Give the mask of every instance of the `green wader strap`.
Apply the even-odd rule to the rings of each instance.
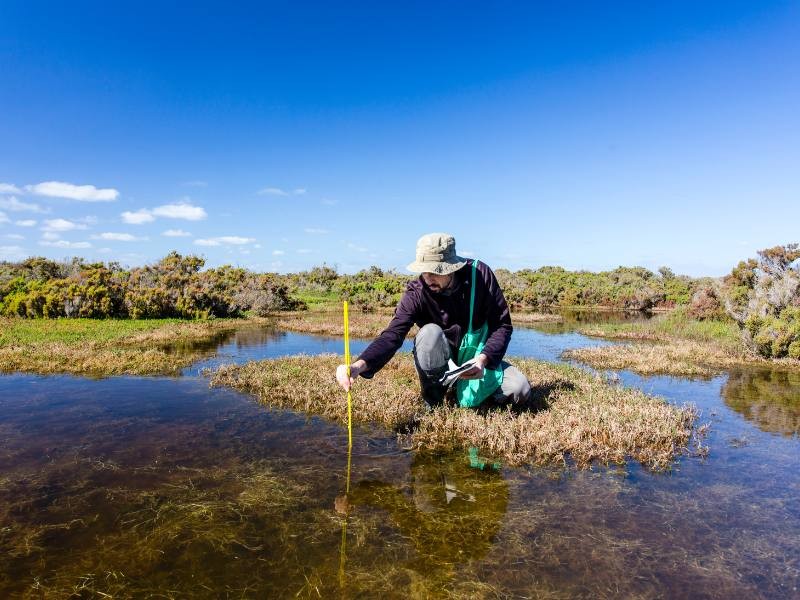
[[[499,388],[503,380],[502,368],[492,369],[484,368],[484,376],[480,379],[467,380],[459,379],[456,383],[456,396],[461,407],[474,407],[479,405]],[[488,338],[488,321],[477,332],[473,328],[475,290],[477,286],[477,260],[473,261],[470,306],[470,314],[468,326],[468,330],[463,337],[458,351],[458,363],[461,364],[474,358],[481,353]]]

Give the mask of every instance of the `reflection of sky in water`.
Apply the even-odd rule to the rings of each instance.
[[[267,410],[243,395],[224,389],[209,389],[198,368],[299,353],[342,353],[342,339],[247,328],[221,343],[215,357],[187,369],[185,378],[113,378],[97,381],[73,377],[0,376],[0,591],[22,593],[34,580],[53,582],[114,570],[136,573],[137,585],[192,593],[201,584],[246,595],[314,595],[309,580],[326,596],[338,595],[339,523],[333,515],[334,498],[342,492],[346,434],[340,427],[303,415]],[[622,382],[679,403],[695,403],[711,426],[709,458],[682,457],[672,474],[653,474],[638,465],[586,471],[522,468],[476,478],[457,465],[463,456],[427,461],[400,451],[391,433],[360,429],[356,432],[353,465],[353,507],[348,528],[347,565],[353,592],[401,596],[413,589],[424,595],[446,589],[457,596],[474,595],[484,585],[508,594],[597,597],[616,589],[615,596],[796,597],[800,576],[800,449],[796,428],[800,387],[797,377],[745,370],[705,380],[620,373]],[[516,328],[508,354],[554,360],[567,348],[604,343],[552,325],[536,329]],[[225,514],[225,504],[209,504],[209,498],[225,498],[237,511],[226,521],[202,512],[190,530],[170,529],[161,539],[133,517],[160,508],[165,523],[180,514],[161,505],[182,489],[191,505]],[[270,495],[253,507],[241,502],[267,484],[252,485],[252,474],[272,469],[303,489],[300,500],[287,499],[287,512],[269,513]],[[132,554],[142,539],[163,540],[150,554],[167,557],[142,563]],[[471,543],[462,565],[452,547],[461,539]],[[448,486],[475,500],[446,503]],[[224,529],[222,540],[239,539],[247,548],[209,536],[215,523]],[[368,342],[354,339],[351,348],[355,356]],[[147,587],[131,587],[124,590],[147,594]],[[44,523],[50,529],[30,537]]]

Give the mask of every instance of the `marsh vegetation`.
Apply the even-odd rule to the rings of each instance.
[[[689,447],[697,414],[691,407],[676,407],[639,391],[608,383],[601,378],[572,367],[524,359],[514,361],[531,382],[533,393],[531,405],[475,411],[444,406],[427,412],[420,398],[413,361],[409,355],[398,356],[370,382],[361,381],[354,389],[354,422],[365,424],[376,423],[401,433],[410,447],[419,450],[443,452],[474,447],[487,456],[503,460],[506,464],[563,464],[569,460],[586,467],[595,461],[602,463],[623,463],[631,457],[652,469],[666,469],[678,455]],[[346,418],[346,400],[331,375],[341,358],[336,356],[305,357],[301,356],[224,366],[209,374],[212,386],[226,386],[253,394],[267,406],[291,409],[341,422]]]

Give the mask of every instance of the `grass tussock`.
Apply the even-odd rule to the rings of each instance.
[[[598,369],[627,369],[643,375],[666,374],[687,376],[710,377],[723,370],[751,362],[740,357],[734,356],[705,345],[688,341],[674,341],[665,343],[633,343],[567,350],[562,354],[563,358],[576,360]]]
[[[602,323],[580,330],[583,335],[629,341],[629,344],[569,350],[563,354],[564,358],[577,360],[599,369],[628,369],[643,375],[660,374],[708,377],[727,369],[740,366],[769,366],[788,371],[800,371],[800,361],[790,359],[766,360],[749,352],[743,343],[738,328],[734,323],[710,320],[702,321],[690,318],[684,310],[678,310],[649,320],[625,323]]]
[[[531,360],[514,360],[515,364],[526,374],[533,388],[533,404],[542,410],[494,410],[478,411],[447,407],[426,412],[420,399],[416,373],[410,355],[400,355],[370,382],[360,381],[354,388],[353,416],[356,423],[374,423],[403,432],[413,423],[405,441],[418,450],[445,451],[473,446],[487,455],[501,459],[510,464],[563,464],[569,457],[581,467],[593,462],[622,463],[630,457],[655,470],[666,469],[690,443],[697,414],[691,407],[676,407],[640,391],[609,384],[601,378],[572,367]],[[334,370],[340,359],[335,354],[317,357],[300,356],[224,366],[211,373],[211,386],[227,386],[254,394],[265,405],[316,414],[344,424],[346,417],[346,398],[334,380]]]
[[[124,375],[175,374],[199,358],[204,351],[175,353],[168,346],[177,342],[204,342],[225,334],[234,329],[240,321],[229,319],[207,321],[55,319],[49,320],[2,319],[2,332],[0,336],[0,372],[28,372],[44,374],[64,373],[97,376]]]
[[[528,312],[512,313],[512,322],[515,323],[525,324],[549,322],[563,322],[564,320],[563,315],[555,314]]]

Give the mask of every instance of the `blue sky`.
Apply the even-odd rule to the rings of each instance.
[[[199,3],[72,3],[3,1],[0,9],[0,261],[38,254],[58,258],[75,255],[136,265],[155,260],[172,250],[205,255],[209,265],[232,263],[259,270],[296,271],[326,262],[348,272],[371,265],[402,268],[412,260],[416,238],[432,230],[455,234],[459,250],[495,266],[515,269],[550,265],[597,270],[624,265],[667,266],[690,275],[721,275],[757,249],[800,239],[800,5],[792,2],[536,3],[532,2],[264,3],[236,7]]]

